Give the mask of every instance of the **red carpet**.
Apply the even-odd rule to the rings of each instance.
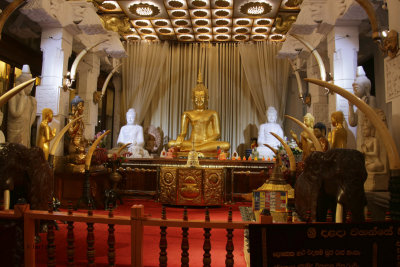
[[[158,266],[160,230],[158,227],[145,227],[144,240],[144,266]],[[115,225],[116,246],[116,266],[130,266],[130,255],[131,251],[130,242],[130,227]],[[226,230],[215,229],[211,231],[211,249],[212,266],[224,266],[225,262]],[[202,266],[203,250],[203,229],[189,229],[189,264],[191,267]],[[113,214],[130,216],[130,207],[135,204],[144,204],[144,212],[152,217],[161,218],[161,204],[157,203],[152,200],[132,199],[124,199],[124,205],[119,205]],[[107,229],[108,225],[95,224],[95,244],[96,266],[108,266],[107,249],[107,240],[108,234]],[[181,242],[181,228],[167,228],[168,256],[168,266],[180,266]],[[86,224],[80,223],[74,223],[75,245],[75,258],[76,266],[86,266]],[[66,256],[66,225],[59,221],[59,230],[55,234],[56,241],[57,266],[65,266],[67,261]],[[234,256],[235,266],[245,266],[243,247],[244,241],[243,230],[234,230]],[[46,260],[47,254],[46,249],[47,243],[45,234],[41,234],[42,242],[37,245],[36,254],[36,260],[37,266],[46,266]],[[228,213],[228,206],[224,206],[219,208],[210,208],[210,219],[218,221],[226,221]],[[167,218],[171,219],[176,218],[181,219],[183,214],[183,208],[167,207]],[[200,208],[188,209],[188,219],[204,219],[204,209]],[[241,202],[232,206],[233,216],[233,221],[242,221],[238,207],[243,206]],[[95,214],[99,213],[108,214],[105,211],[94,211]]]

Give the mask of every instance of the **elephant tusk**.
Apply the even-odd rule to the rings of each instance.
[[[296,123],[303,128],[303,130],[307,132],[308,135],[313,143],[315,148],[317,149],[315,150],[321,152],[323,151],[320,143],[316,137],[315,136],[313,132],[303,123],[297,119],[291,116],[287,115],[284,116],[292,120]]]
[[[264,144],[264,146],[266,146],[274,152],[277,157],[278,155],[278,151],[274,148],[272,147],[268,144]]]
[[[276,134],[272,132],[269,133],[272,135],[280,141],[284,148],[289,158],[289,168],[291,172],[295,172],[296,170],[296,164],[294,155],[291,149],[287,144],[281,137]]]
[[[55,152],[58,146],[61,139],[67,131],[73,124],[74,123],[80,119],[84,118],[82,117],[84,116],[79,116],[70,122],[58,133],[54,139],[54,142],[49,153],[49,158],[50,160],[50,155],[53,156],[55,155]]]
[[[4,94],[0,97],[0,107],[4,105],[8,100],[17,94],[21,91],[26,87],[32,83],[37,79],[35,78],[32,79],[20,84],[17,86],[11,89]]]
[[[122,64],[123,63],[121,63],[117,65],[108,75],[103,85],[101,92],[101,97],[105,96],[104,95],[109,82],[114,73],[115,73]]]
[[[76,72],[78,65],[80,61],[84,56],[85,54],[95,47],[99,45],[104,42],[108,41],[108,39],[104,40],[103,40],[89,47],[82,50],[75,59],[71,67],[70,75],[69,79],[72,81],[74,81],[75,80]]]
[[[391,171],[400,170],[400,159],[398,151],[395,143],[385,124],[381,120],[373,109],[365,103],[359,98],[353,94],[338,86],[330,83],[315,79],[306,78],[305,81],[313,83],[325,87],[331,90],[345,98],[350,102],[355,105],[364,113],[373,125],[378,132],[387,152]]]
[[[91,162],[91,159],[95,149],[96,149],[97,146],[104,137],[112,131],[108,130],[106,132],[101,135],[101,136],[97,138],[89,149],[89,150],[86,156],[85,163],[85,170],[88,171],[89,171]]]
[[[372,30],[372,37],[373,41],[379,41],[380,39],[380,37],[378,27],[378,20],[377,22],[375,11],[370,1],[366,0],[356,0],[356,1],[366,12],[369,18]]]
[[[293,64],[292,60],[288,59],[289,62],[294,72],[296,79],[299,93],[299,97],[304,103],[304,98],[303,94],[302,83],[299,72],[298,73],[298,69],[296,69],[294,63]]]
[[[10,204],[10,190],[6,189],[6,191],[5,189],[3,193],[4,201],[4,210],[9,210]]]
[[[337,203],[336,212],[335,218],[335,222],[338,223],[342,223],[343,221],[343,208],[342,203],[341,205],[338,201]]]
[[[120,156],[120,154],[124,148],[125,148],[131,144],[133,143],[128,143],[126,144],[125,144],[119,148],[116,154],[118,156]]]
[[[312,54],[316,60],[318,64],[320,71],[321,80],[327,81],[326,80],[326,72],[324,64],[322,59],[318,51],[309,43],[301,37],[297,35],[293,34],[289,34],[293,37],[302,43]]]
[[[0,40],[1,38],[1,34],[4,26],[7,20],[14,11],[23,4],[24,0],[14,0],[14,1],[7,5],[7,7],[1,12],[0,17]]]

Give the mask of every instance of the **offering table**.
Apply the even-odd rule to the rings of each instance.
[[[204,169],[202,175],[207,174],[205,170],[222,169],[222,184],[222,195],[225,202],[233,202],[234,198],[243,194],[251,192],[259,187],[265,182],[269,175],[269,170],[272,169],[274,163],[267,161],[249,161],[227,160],[200,159],[200,169]],[[183,168],[186,163],[187,159],[177,159],[155,158],[151,159],[139,158],[137,159],[130,159],[126,162],[122,163],[122,173],[124,177],[119,187],[120,194],[126,195],[139,194],[147,194],[156,195],[158,199],[161,195],[161,178],[164,176],[162,170],[168,170],[165,168]],[[176,204],[179,205],[190,205],[188,204]],[[173,178],[169,177],[167,181]]]

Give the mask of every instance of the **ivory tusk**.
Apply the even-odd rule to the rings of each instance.
[[[4,94],[0,97],[0,107],[4,105],[8,100],[17,94],[21,91],[26,87],[32,83],[37,79],[35,78],[32,79],[20,84],[17,86],[11,89]]]
[[[295,172],[296,170],[296,164],[294,155],[291,149],[287,144],[281,137],[276,134],[272,132],[269,133],[272,135],[280,141],[284,148],[289,158],[289,162],[290,166],[289,167],[290,171]]]
[[[300,126],[301,126],[303,130],[307,132],[308,135],[313,143],[315,148],[317,149],[315,150],[321,152],[323,151],[320,143],[316,137],[315,136],[313,132],[303,123],[297,119],[291,116],[287,115],[284,116],[292,120]]]
[[[369,18],[372,30],[372,38],[374,41],[378,41],[380,38],[378,24],[376,17],[375,11],[373,6],[372,5],[369,0],[356,0],[356,1],[366,12]]]
[[[1,38],[1,34],[6,21],[10,16],[17,8],[23,4],[24,0],[14,0],[14,1],[7,5],[1,13],[0,16],[0,40]]]
[[[274,152],[277,157],[278,157],[278,151],[274,148],[272,147],[268,144],[263,144],[266,146]]]
[[[400,159],[398,151],[395,143],[388,129],[378,116],[374,110],[359,98],[353,94],[340,87],[330,83],[315,79],[306,78],[305,81],[313,83],[325,87],[331,90],[345,98],[350,102],[355,105],[366,115],[369,120],[373,125],[380,135],[380,139],[383,143],[387,152],[389,161],[390,169],[393,170],[400,170]]]
[[[120,156],[120,154],[124,148],[125,148],[131,144],[133,143],[128,143],[126,144],[125,144],[119,148],[116,154],[118,156]]]
[[[4,210],[9,210],[10,206],[10,190],[6,189],[6,191],[5,189],[3,193],[4,201]]]
[[[298,71],[295,67],[294,62],[293,64],[292,60],[288,59],[289,62],[294,72],[296,78],[299,94],[300,100],[301,98],[304,102],[303,90],[302,87],[302,83],[299,72]]]
[[[70,80],[73,81],[75,80],[76,72],[78,65],[80,61],[84,56],[85,54],[95,47],[104,42],[109,40],[105,39],[107,40],[103,40],[93,45],[88,48],[83,49],[78,55],[75,59],[71,67],[70,76]]]
[[[74,123],[78,120],[83,118],[83,116],[81,116],[76,118],[70,122],[58,133],[54,139],[53,146],[52,146],[50,151],[49,154],[50,155],[54,156],[56,150],[58,146],[61,139],[67,131],[72,125]]]
[[[89,171],[91,162],[91,159],[95,149],[96,149],[97,146],[104,137],[112,131],[108,130],[106,132],[101,135],[101,136],[97,138],[89,149],[89,150],[86,156],[85,163],[85,170],[88,171]]]
[[[335,222],[338,223],[342,223],[343,221],[343,207],[338,201],[336,209]]]
[[[121,63],[117,65],[108,75],[103,85],[101,92],[101,96],[104,96],[106,89],[110,80],[113,75],[118,69],[122,64],[123,63]]]
[[[324,64],[322,59],[316,48],[315,48],[300,36],[293,34],[289,34],[299,41],[308,49],[309,49],[312,54],[316,60],[318,64],[320,71],[321,80],[326,81],[326,72]]]

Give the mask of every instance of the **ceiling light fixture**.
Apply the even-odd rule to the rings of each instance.
[[[149,17],[158,15],[160,13],[160,9],[157,7],[153,5],[145,3],[140,3],[138,4],[134,4],[129,7],[129,10],[132,14],[143,17]]]
[[[264,15],[270,12],[272,8],[270,4],[262,2],[248,2],[240,7],[240,12],[247,15],[252,16],[257,16]]]

